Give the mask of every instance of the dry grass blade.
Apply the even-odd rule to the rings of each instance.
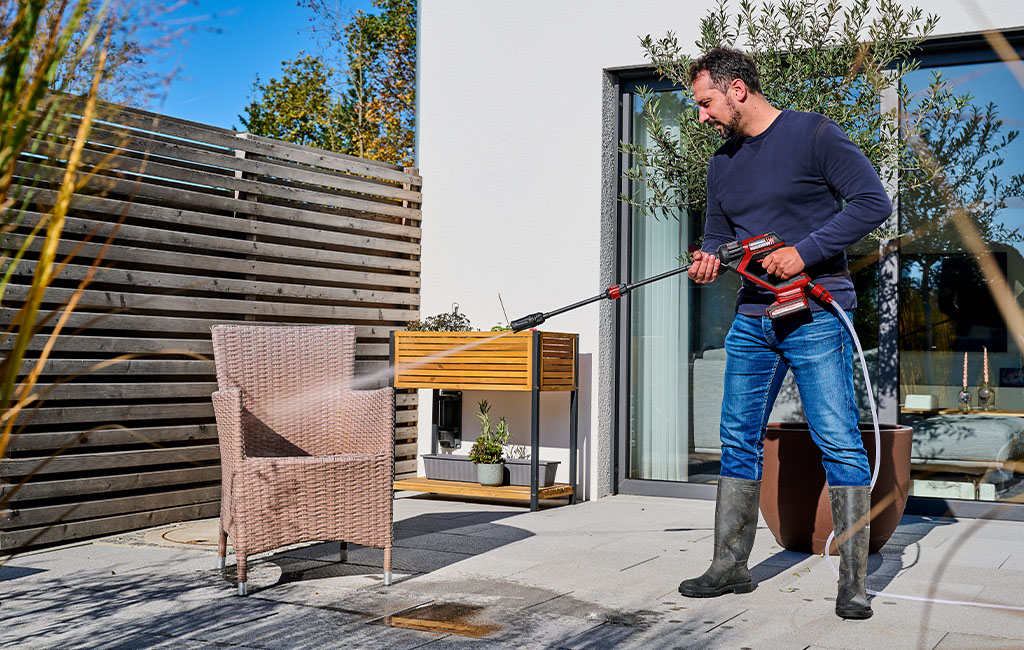
[[[95,114],[98,90],[107,53],[103,48],[99,53],[91,89],[68,161],[56,204],[50,213],[47,223],[45,240],[34,275],[13,347],[5,360],[6,366],[0,381],[0,403],[6,406],[10,403],[14,394],[19,370],[30,340],[34,334],[34,324],[46,290],[52,281],[56,251],[61,239],[64,221],[74,189],[82,152]],[[54,337],[50,338],[38,362],[35,370],[21,383],[17,398],[19,402],[27,396],[39,375],[39,371],[52,349]],[[14,419],[8,418],[0,435],[0,458],[2,458],[8,444]],[[75,305],[70,304],[65,311],[65,319]],[[85,287],[81,285],[74,301],[80,296]]]

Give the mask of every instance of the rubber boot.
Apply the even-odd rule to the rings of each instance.
[[[716,597],[730,592],[747,593],[754,589],[747,563],[755,538],[761,481],[721,477],[718,484],[715,519],[714,546],[714,557],[710,568],[699,577],[683,581],[679,586],[679,592],[684,596],[696,598]]]
[[[866,580],[870,532],[868,522],[870,507],[870,486],[839,486],[829,488],[833,524],[840,557],[840,573],[836,603],[836,615],[846,619],[869,619],[873,614],[866,592]]]

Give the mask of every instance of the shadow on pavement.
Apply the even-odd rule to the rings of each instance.
[[[74,549],[59,549],[60,553],[102,554],[77,570],[66,570],[67,555],[59,557],[56,552],[22,556],[17,561],[25,566],[7,566],[0,570],[0,595],[5,623],[0,645],[21,648],[148,648],[152,647],[205,648],[218,643],[241,647],[335,647],[340,634],[357,648],[361,634],[376,638],[385,632],[398,648],[424,642],[424,633],[366,626],[367,622],[414,605],[409,596],[381,585],[383,550],[349,545],[347,562],[340,562],[338,543],[330,541],[250,557],[250,597],[240,598],[234,595],[235,566],[231,555],[224,571],[215,570],[215,553],[152,547],[106,547],[100,552],[87,545]],[[498,522],[519,512],[486,512],[421,514],[395,523],[394,572],[417,576],[531,536],[530,532]],[[292,584],[344,576],[350,577],[320,586]],[[301,617],[303,630],[281,627],[284,622],[293,624]]]

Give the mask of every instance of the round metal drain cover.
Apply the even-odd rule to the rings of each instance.
[[[163,540],[176,544],[195,546],[207,546],[216,547],[217,543],[218,525],[216,521],[212,522],[203,521],[186,523],[163,532],[161,536]]]

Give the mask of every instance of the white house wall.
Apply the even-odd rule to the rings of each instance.
[[[505,321],[497,298],[500,292],[510,319],[555,308],[594,295],[603,289],[609,270],[611,232],[602,233],[615,188],[608,171],[615,144],[609,122],[614,116],[607,70],[646,64],[638,37],[674,31],[683,45],[692,45],[699,35],[700,18],[718,2],[665,0],[421,0],[419,24],[418,166],[423,176],[422,314],[429,315],[449,310],[454,301],[480,330]],[[609,488],[612,436],[606,393],[603,403],[598,392],[610,382],[610,350],[601,349],[600,309],[596,304],[552,319],[544,329],[580,333],[580,349],[592,374],[583,381],[591,394],[581,399],[580,420],[587,497],[602,496]],[[941,17],[936,36],[1024,26],[1024,2],[1001,0],[931,0],[917,4]],[[543,457],[566,461],[565,409],[544,406]],[[429,393],[421,394],[420,453],[429,453],[431,415]],[[489,396],[497,414],[507,411],[520,423],[524,396]],[[467,422],[466,435],[471,441],[475,423]],[[566,479],[564,463],[558,480]]]

